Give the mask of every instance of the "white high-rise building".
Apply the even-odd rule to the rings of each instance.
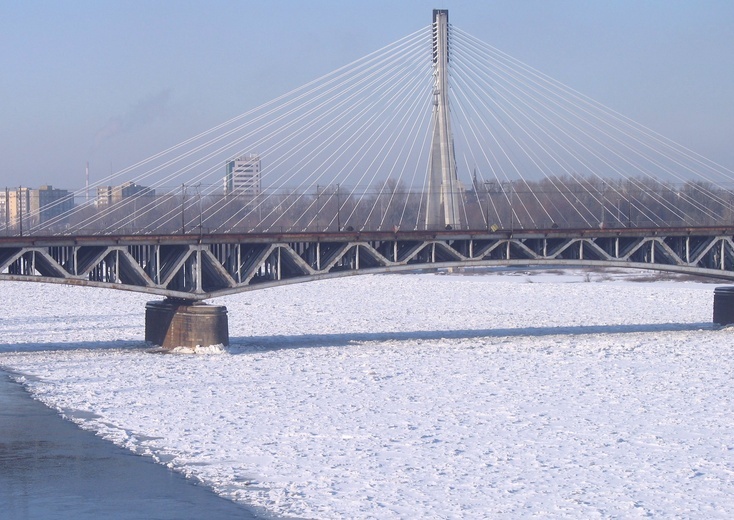
[[[261,163],[259,155],[247,154],[226,162],[226,174],[224,180],[224,189],[225,195],[258,195],[261,191]]]

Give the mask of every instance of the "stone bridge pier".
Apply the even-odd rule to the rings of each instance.
[[[200,301],[172,298],[167,298],[163,300],[151,301],[146,304],[145,331],[145,340],[155,345],[170,349],[178,347],[185,347],[194,348],[198,346],[206,347],[213,345],[229,346],[228,321],[226,306],[212,305]]]

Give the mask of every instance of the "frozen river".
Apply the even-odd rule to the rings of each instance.
[[[142,343],[145,296],[94,289],[9,283],[1,285],[7,307],[1,325],[0,366],[27,375],[21,380],[34,396],[87,429],[208,485],[220,495],[283,515],[310,518],[393,518],[642,517],[729,518],[734,512],[734,436],[731,385],[734,374],[731,329],[716,330],[711,323],[713,285],[576,272],[564,273],[513,272],[502,275],[398,275],[366,276],[265,290],[217,300],[229,309],[232,347],[212,355],[153,355]]]

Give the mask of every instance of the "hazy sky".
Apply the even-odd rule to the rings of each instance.
[[[83,186],[85,162],[89,160],[92,180],[108,175],[386,45],[431,23],[432,8],[449,8],[451,23],[601,102],[734,170],[734,0],[447,0],[440,2],[417,0],[204,1],[0,0],[0,186],[51,184],[72,190]]]

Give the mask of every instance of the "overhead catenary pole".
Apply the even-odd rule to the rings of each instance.
[[[433,137],[431,147],[429,169],[428,190],[426,202],[426,229],[452,228],[457,229],[461,228],[460,213],[460,186],[457,178],[455,157],[450,120],[448,97],[449,89],[448,73],[449,53],[449,33],[448,10],[433,10],[433,55],[434,77]]]
[[[490,193],[490,189],[492,182],[490,181],[484,181],[486,196],[486,223],[485,221],[487,233],[490,228],[489,219]]]
[[[89,163],[87,160],[86,164],[85,177],[85,202],[88,206],[89,200]]]
[[[185,194],[186,196],[185,189],[185,184],[182,183],[181,188],[181,235],[185,234]]]
[[[19,233],[22,238],[23,234],[23,215],[22,192],[22,186],[18,188],[17,195],[18,206],[19,220]]]
[[[340,218],[340,204],[339,189],[339,185],[337,182],[336,186],[336,190],[337,210],[337,232],[341,231]]]

